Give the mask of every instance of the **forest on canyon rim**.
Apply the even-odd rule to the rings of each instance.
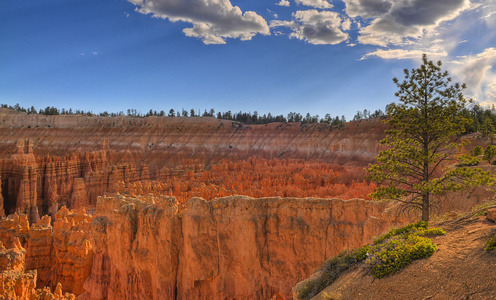
[[[32,114],[4,108],[0,110],[2,116],[0,148],[3,209],[7,212],[26,212],[35,207],[37,215],[49,213],[54,220],[21,216],[4,218],[0,227],[0,239],[11,257],[16,256],[16,277],[8,276],[11,286],[23,282],[26,291],[38,287],[50,287],[59,300],[65,292],[75,293],[82,299],[134,299],[206,299],[211,296],[228,297],[236,295],[242,299],[292,299],[291,288],[295,283],[308,277],[322,261],[346,248],[359,247],[387,228],[404,224],[408,220],[388,213],[387,204],[360,200],[344,201],[332,199],[365,199],[378,186],[365,178],[364,169],[381,149],[378,143],[385,135],[386,126],[381,118],[358,120],[335,126],[325,123],[291,123],[247,124],[209,117],[147,117]],[[486,145],[490,140],[493,111],[474,106],[466,111],[477,120],[479,134],[467,136],[473,142],[461,153],[468,153],[476,145]],[[34,286],[29,272],[38,269]],[[234,278],[227,270],[235,269],[241,275]],[[90,215],[80,211],[83,207],[89,209]],[[60,209],[63,205],[74,211]],[[235,196],[246,195],[257,199]]]

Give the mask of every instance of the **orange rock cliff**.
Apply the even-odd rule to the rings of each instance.
[[[358,247],[368,242],[378,233],[405,222],[388,212],[387,204],[361,200],[277,198],[250,198],[243,196],[227,197],[209,201],[193,197],[180,212],[177,203],[173,197],[142,196],[135,198],[119,195],[112,197],[99,197],[94,217],[87,215],[84,210],[72,211],[62,208],[56,215],[52,227],[48,216],[43,217],[35,224],[29,225],[26,215],[12,215],[0,221],[0,241],[17,253],[8,263],[0,258],[1,270],[15,270],[18,278],[30,289],[46,287],[79,295],[78,299],[198,299],[268,299],[272,297],[291,300],[291,287],[297,282],[307,277],[327,258],[343,250]],[[10,275],[2,277],[5,285],[14,279]]]
[[[295,283],[309,275],[327,258],[343,250],[358,247],[370,241],[377,233],[404,222],[386,212],[387,204],[361,200],[344,201],[335,199],[260,198],[256,199],[240,196],[220,198],[209,202],[196,197],[187,202],[186,206],[180,213],[174,198],[146,196],[131,198],[119,195],[115,197],[101,197],[98,202],[91,235],[94,248],[93,270],[84,284],[85,293],[77,299],[268,299],[278,296],[282,299],[291,299],[291,288]]]
[[[235,161],[252,157],[290,159],[302,159],[306,161],[319,161],[331,164],[356,166],[361,168],[367,165],[379,151],[378,141],[384,136],[384,124],[379,120],[365,120],[358,122],[351,122],[342,128],[331,127],[325,124],[276,123],[265,125],[243,125],[235,122],[211,118],[151,117],[144,118],[122,117],[96,117],[67,115],[57,116],[31,115],[0,108],[0,153],[1,201],[0,215],[7,215],[12,213],[27,214],[30,221],[35,222],[40,215],[49,214],[53,216],[62,205],[70,208],[95,207],[97,197],[115,191],[117,185],[142,180],[166,180],[176,166],[184,160],[195,161],[200,168],[206,168],[222,159],[229,159]]]
[[[0,241],[8,248],[18,252],[21,269],[28,289],[47,287],[55,291],[56,297],[65,297],[61,291],[73,293],[81,299],[291,299],[291,288],[299,281],[309,276],[324,260],[346,248],[351,249],[362,245],[389,228],[406,222],[388,212],[388,204],[369,201],[305,198],[251,198],[243,196],[232,196],[206,201],[197,197],[181,204],[171,197],[150,195],[132,197],[112,194],[133,182],[155,180],[166,181],[179,171],[174,168],[184,160],[195,161],[190,176],[202,176],[201,171],[224,159],[238,161],[253,157],[267,159],[296,159],[362,168],[370,162],[379,150],[378,142],[384,135],[384,124],[379,120],[351,122],[341,129],[322,124],[277,123],[265,125],[244,125],[234,122],[209,118],[149,118],[28,115],[0,109],[0,151],[1,201],[0,214],[11,216],[0,221]],[[89,215],[81,208],[89,208]]]

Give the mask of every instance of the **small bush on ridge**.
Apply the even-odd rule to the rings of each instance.
[[[436,251],[437,247],[431,240],[424,236],[441,235],[447,234],[442,228],[435,228],[427,229],[429,223],[422,221],[415,223],[399,228],[394,229],[375,240],[372,245],[368,245],[350,252],[346,251],[326,261],[319,269],[322,275],[312,280],[308,280],[298,294],[297,299],[310,299],[319,293],[328,286],[332,284],[339,276],[343,272],[358,262],[365,261],[371,265],[372,273],[374,277],[381,278],[396,272],[410,263],[414,260],[428,257]],[[494,244],[496,245],[496,235]]]
[[[496,249],[496,234],[486,242],[486,247],[483,249],[486,251],[494,251],[492,250]]]

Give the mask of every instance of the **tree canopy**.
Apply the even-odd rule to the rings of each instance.
[[[371,179],[382,184],[370,197],[377,199],[387,199],[400,201],[407,207],[420,209],[422,213],[422,221],[428,221],[434,196],[450,191],[460,190],[466,187],[481,184],[487,174],[479,169],[463,167],[455,168],[457,148],[461,146],[462,142],[458,140],[458,136],[465,131],[471,120],[465,117],[462,112],[470,101],[465,99],[462,93],[466,86],[454,83],[447,72],[441,70],[441,62],[434,63],[428,60],[426,55],[423,55],[421,65],[417,68],[404,70],[404,80],[392,79],[399,89],[395,96],[399,98],[399,103],[392,103],[387,110],[389,118],[384,121],[391,126],[387,133],[387,137],[380,142],[386,149],[377,155],[374,164],[369,165],[368,172]]]

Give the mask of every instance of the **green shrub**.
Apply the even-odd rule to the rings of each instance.
[[[365,260],[367,257],[367,253],[371,251],[371,247],[368,245],[367,245],[363,247],[354,251],[354,256],[358,263],[359,262]]]
[[[473,157],[474,156],[478,156],[484,154],[484,149],[481,145],[477,146],[473,149],[471,153]]]
[[[459,163],[455,166],[460,167],[471,166],[475,166],[479,164],[481,160],[479,158],[467,155],[461,155],[459,159]]]
[[[431,235],[445,235],[446,233],[447,232],[440,228],[430,228],[432,229],[427,229],[424,231],[423,232],[419,231],[418,235],[420,236]]]
[[[484,152],[484,156],[483,158],[489,162],[487,163],[491,163],[491,161],[496,155],[496,146],[488,145],[485,150]]]
[[[368,262],[372,265],[372,275],[377,278],[382,278],[387,275],[394,273],[409,264],[414,260],[422,258],[426,258],[433,254],[437,249],[436,245],[428,238],[423,237],[413,234],[404,239],[400,237],[395,237],[385,243],[375,246],[378,248]]]
[[[374,245],[376,245],[383,242],[384,240],[388,239],[393,236],[397,236],[403,234],[409,235],[412,231],[416,231],[420,228],[426,229],[428,227],[428,223],[424,221],[418,221],[420,222],[410,224],[400,228],[393,229],[389,232],[379,237],[378,239],[374,240]]]
[[[350,252],[351,251],[345,251],[338,255],[324,262],[318,271],[322,274],[317,278],[307,281],[304,287],[299,292],[297,296],[298,299],[310,299],[319,293],[328,286],[332,284],[339,276],[342,272],[348,269],[353,265],[367,258],[367,253],[371,247],[367,245],[363,247]]]
[[[486,251],[491,251],[495,249],[496,249],[496,234],[486,242],[486,247],[483,249]]]
[[[416,259],[425,258],[433,254],[437,248],[427,236],[436,235],[443,235],[447,233],[439,228],[435,228],[427,229],[429,223],[421,221],[403,227],[394,229],[375,240],[373,245],[368,245],[350,252],[346,251],[328,260],[319,268],[320,276],[306,282],[304,287],[299,290],[297,297],[299,299],[310,299],[319,293],[328,286],[332,284],[339,276],[343,272],[355,264],[362,261],[371,264],[373,277],[380,278],[396,272]]]
[[[370,251],[370,256],[367,262],[371,264],[373,276],[377,278],[381,278],[385,276],[396,272],[414,260],[428,257],[436,251],[437,247],[430,239],[422,236],[431,235],[443,235],[447,233],[441,228],[435,228],[427,229],[428,223],[420,220],[419,222],[395,229],[375,240],[374,245]]]

